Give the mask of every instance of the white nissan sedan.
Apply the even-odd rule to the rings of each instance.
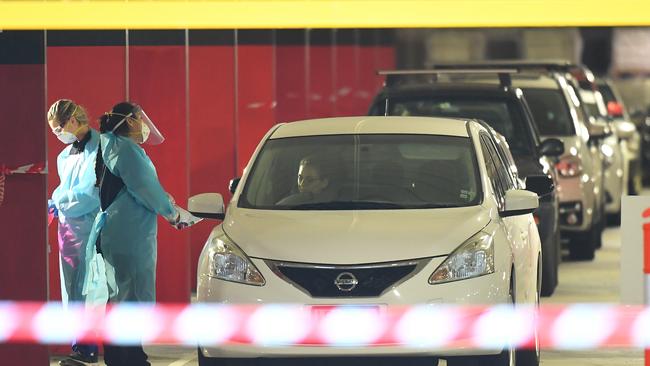
[[[495,131],[481,121],[443,118],[407,117],[344,117],[309,120],[276,125],[264,136],[241,177],[230,185],[233,196],[222,223],[213,229],[199,258],[197,300],[201,303],[238,304],[295,304],[317,308],[326,306],[375,307],[450,304],[475,305],[539,303],[540,240],[531,212],[538,206],[538,194],[553,188],[548,177],[530,177],[525,184],[536,193],[523,189],[503,141],[494,138]],[[498,349],[435,348],[389,346],[284,344],[276,341],[261,345],[244,342],[199,346],[199,365],[256,365],[264,359],[330,357],[429,357],[429,366],[445,358],[448,365],[538,365],[539,350]],[[203,218],[224,215],[223,202],[219,194],[203,194],[190,198],[190,212]],[[280,319],[275,322],[290,327],[296,319]]]

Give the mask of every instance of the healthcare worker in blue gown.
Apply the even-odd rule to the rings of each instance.
[[[153,303],[155,299],[155,282],[157,247],[157,215],[161,215],[171,224],[180,229],[184,226],[181,213],[185,211],[176,206],[170,195],[165,192],[158,179],[155,167],[140,144],[145,143],[160,144],[163,140],[162,135],[140,107],[134,103],[123,102],[114,106],[111,111],[100,118],[100,150],[97,160],[96,172],[101,204],[101,209],[94,223],[92,240],[96,237],[95,248],[104,260],[110,303],[135,302]],[[120,346],[104,344],[104,360],[108,366],[132,366],[150,365],[141,345],[133,346]],[[90,291],[93,286],[93,278],[89,275],[84,286]]]
[[[63,303],[84,301],[82,290],[85,267],[85,252],[92,226],[100,206],[98,190],[95,186],[95,171],[96,159],[99,142],[99,133],[89,126],[87,114],[83,107],[70,100],[62,99],[52,104],[47,115],[49,127],[61,142],[67,145],[57,157],[57,171],[61,182],[53,193],[48,203],[48,208],[51,214],[58,217],[58,238],[60,262],[61,292]],[[61,366],[76,366],[95,363],[98,361],[98,349],[97,345],[79,344],[72,344],[72,352],[67,359],[60,361]]]

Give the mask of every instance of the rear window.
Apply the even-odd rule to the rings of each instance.
[[[505,137],[511,149],[515,155],[532,155],[534,144],[532,140],[530,126],[523,117],[520,109],[513,102],[501,99],[492,98],[462,97],[439,96],[434,95],[425,97],[395,98],[389,100],[389,115],[396,116],[422,116],[481,119]],[[370,114],[383,115],[384,108],[374,108]]]
[[[550,89],[524,89],[524,93],[538,129],[541,135],[550,136],[568,136],[575,135],[575,131],[572,119],[567,105],[567,101],[560,90]]]

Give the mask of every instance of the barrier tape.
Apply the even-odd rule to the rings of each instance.
[[[4,199],[5,191],[5,183],[7,175],[20,174],[47,174],[46,164],[43,162],[40,163],[29,164],[13,168],[10,168],[4,165],[0,165],[0,207],[2,204]]]
[[[512,344],[518,347],[533,347],[537,330],[540,347],[546,349],[579,350],[613,347],[620,348],[650,348],[650,307],[597,304],[545,305],[536,310],[531,306],[462,306],[436,305],[402,306],[310,306],[281,304],[269,305],[165,304],[145,304],[123,303],[102,309],[90,309],[81,304],[71,304],[65,307],[60,303],[0,302],[0,343],[68,344],[74,339],[84,342],[103,342],[122,345],[139,344],[164,344],[213,346],[231,344],[278,347],[301,346],[357,347],[368,346],[423,348],[429,350],[461,348],[496,349]]]

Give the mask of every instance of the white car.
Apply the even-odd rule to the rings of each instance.
[[[511,168],[515,163],[504,157],[490,127],[480,121],[443,118],[413,117],[343,117],[311,120],[275,125],[262,139],[240,179],[230,188],[234,193],[223,222],[212,230],[199,259],[197,298],[198,303],[245,304],[353,305],[374,306],[437,304],[538,304],[540,279],[540,238],[531,213],[538,205],[538,194],[553,188],[548,177],[533,177],[525,183],[537,193],[524,190]],[[443,357],[451,365],[516,365],[539,365],[539,350],[496,349],[433,349],[390,346],[315,346],[272,343],[265,346],[245,344],[199,345],[199,365],[255,365],[263,358],[427,356],[433,366]],[[190,198],[190,211],[200,217],[217,217],[224,212],[221,195],[207,193]]]

